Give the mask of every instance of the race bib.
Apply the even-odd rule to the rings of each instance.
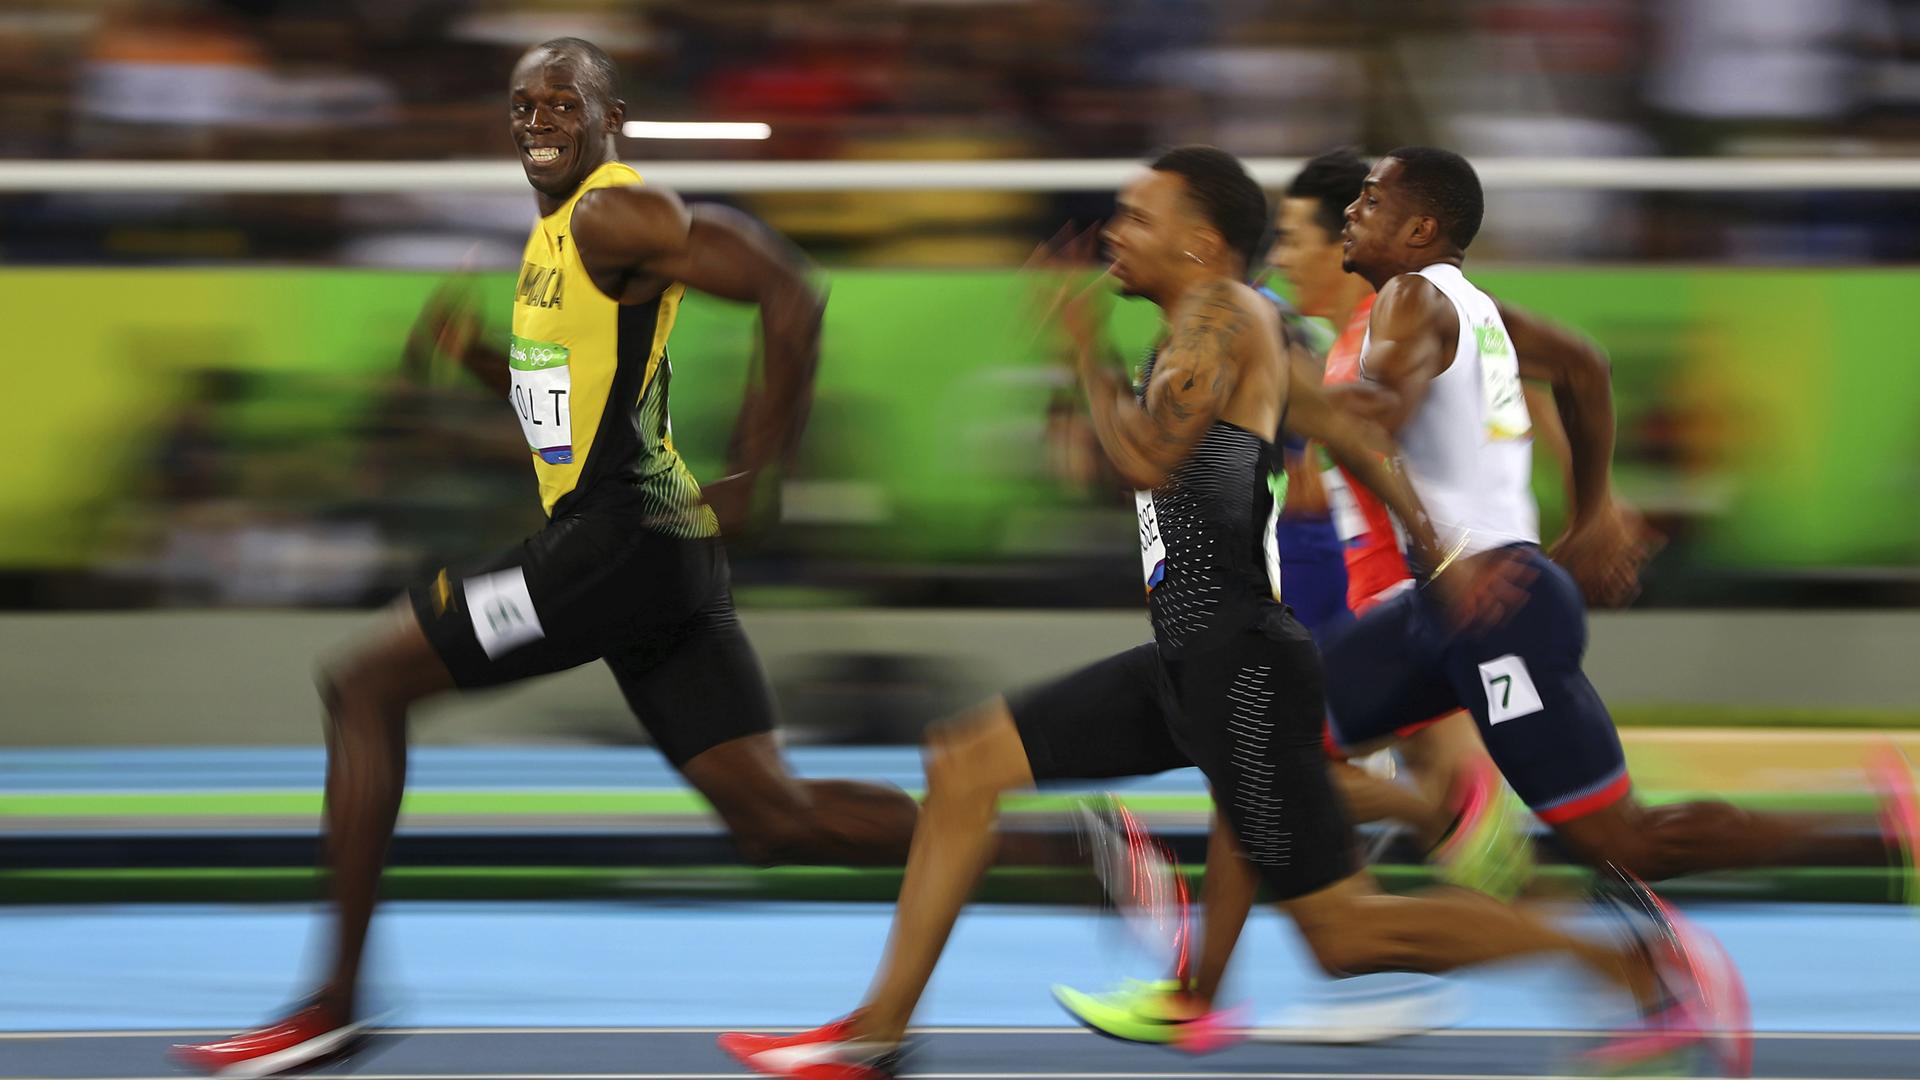
[[[462,585],[469,615],[477,640],[490,660],[520,646],[544,638],[544,631],[532,601],[522,567],[512,568],[466,579]]]
[[[1477,665],[1486,697],[1489,725],[1496,724],[1541,712],[1543,703],[1523,658],[1515,654],[1510,654]]]
[[[1486,437],[1493,441],[1513,441],[1530,435],[1531,424],[1515,356],[1503,328],[1495,323],[1472,328],[1477,340],[1483,388]]]
[[[1165,547],[1157,519],[1157,513],[1151,491],[1135,491],[1144,578],[1147,593],[1151,593],[1165,576]]]
[[[529,446],[548,465],[572,463],[569,349],[561,345],[524,339],[516,335],[511,338],[508,357],[511,376],[511,399]]]

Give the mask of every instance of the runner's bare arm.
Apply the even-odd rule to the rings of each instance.
[[[1551,388],[1538,382],[1523,382],[1523,394],[1529,413],[1531,426],[1536,446],[1544,448],[1555,465],[1565,491],[1569,493],[1573,492],[1573,480],[1571,468],[1571,451],[1566,432],[1559,416]]]
[[[1319,449],[1310,439],[1297,453],[1289,452],[1284,455],[1287,484],[1282,514],[1325,515],[1329,513],[1329,501],[1322,477]],[[1317,385],[1324,385],[1324,362],[1310,350],[1304,342],[1289,339],[1290,335],[1283,334],[1283,341],[1293,373],[1292,378],[1312,380]]]
[[[484,336],[484,321],[466,283],[455,281],[442,286],[429,300],[414,323],[403,351],[403,370],[411,377],[423,382],[428,378],[436,356],[450,358],[490,390],[504,399],[510,394],[511,379],[506,352]]]
[[[1602,350],[1586,338],[1510,304],[1496,301],[1524,378],[1544,381],[1552,385],[1554,402],[1569,445],[1572,513],[1575,521],[1583,521],[1612,510],[1611,471],[1615,432],[1610,363]]]
[[[1548,381],[1569,448],[1570,513],[1564,534],[1551,546],[1550,555],[1573,575],[1589,603],[1602,606],[1624,606],[1639,592],[1639,572],[1657,546],[1657,538],[1634,511],[1616,500],[1610,483],[1615,427],[1609,362],[1602,349],[1584,337],[1516,307],[1501,303],[1498,308],[1516,353],[1522,378]]]
[[[1390,280],[1380,292],[1369,318],[1369,341],[1361,381],[1327,388],[1329,398],[1395,434],[1423,402],[1430,381],[1449,367],[1457,341],[1459,318],[1450,301],[1428,281],[1415,275],[1403,275]]]
[[[1416,564],[1429,569],[1441,566],[1447,558],[1425,509],[1400,470],[1393,465],[1398,449],[1379,425],[1335,403],[1311,369],[1296,361],[1290,369],[1289,401],[1285,424],[1294,433],[1324,444],[1336,461],[1364,486],[1379,496],[1405,528]]]
[[[575,209],[572,228],[582,261],[593,272],[660,278],[724,299],[756,304],[760,312],[763,368],[760,382],[747,392],[730,448],[729,473],[750,475],[783,460],[796,448],[811,401],[813,380],[818,364],[824,294],[811,280],[814,266],[792,245],[744,213],[711,204],[688,206],[670,191],[648,187],[601,188],[584,197]]]
[[[1219,281],[1183,305],[1156,362],[1144,408],[1119,373],[1093,349],[1081,349],[1077,358],[1097,438],[1122,480],[1139,490],[1157,487],[1201,439],[1232,398],[1239,374],[1237,349],[1254,322],[1231,283]]]

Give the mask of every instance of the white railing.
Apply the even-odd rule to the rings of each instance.
[[[324,162],[0,161],[0,192],[283,193],[520,192],[527,184],[516,160],[339,163]],[[978,190],[1046,192],[1117,189],[1140,163],[1130,160],[1011,160],[969,161],[635,162],[650,180],[679,189],[700,192]],[[1566,189],[1704,191],[1902,190],[1920,188],[1920,159],[1488,158],[1475,162],[1487,187],[1514,190]],[[1282,185],[1302,163],[1292,159],[1255,159],[1248,163],[1262,184]]]

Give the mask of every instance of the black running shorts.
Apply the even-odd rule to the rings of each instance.
[[[506,684],[604,659],[632,709],[669,761],[678,767],[703,751],[735,738],[772,730],[774,710],[764,674],[733,610],[725,551],[718,540],[671,538],[643,529],[626,514],[590,511],[558,518],[516,546],[470,567],[445,569],[408,590],[420,626],[461,689],[475,689]]]
[[[1283,609],[1276,609],[1264,628],[1251,629],[1209,648],[1166,660],[1150,642],[1009,698],[1009,706],[1038,783],[1151,774],[1192,764],[1201,769],[1242,848],[1278,900],[1293,899],[1325,888],[1358,871],[1353,836],[1330,776],[1322,738],[1325,719],[1323,676],[1318,653],[1304,629]]]

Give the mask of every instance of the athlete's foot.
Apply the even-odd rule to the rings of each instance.
[[[804,1033],[782,1036],[730,1033],[718,1036],[718,1048],[748,1068],[766,1075],[804,1080],[896,1080],[900,1075],[900,1065],[905,1053],[905,1043],[879,1043],[858,1038],[855,1017],[844,1018]]]
[[[1604,1076],[1677,1076],[1694,1075],[1705,1041],[1691,1012],[1679,1006],[1642,1016],[1638,1027],[1618,1035],[1583,1055],[1582,1062],[1588,1072]]]
[[[1880,818],[1883,832],[1893,857],[1901,899],[1909,904],[1920,905],[1920,822],[1920,797],[1916,797],[1916,787],[1913,763],[1896,745],[1889,742],[1875,749],[1869,757],[1868,770],[1881,801]]]
[[[1702,1049],[1714,1055],[1723,1076],[1748,1076],[1753,1053],[1749,1004],[1741,975],[1718,941],[1667,906],[1646,885],[1627,874],[1617,877],[1626,895],[1616,903],[1649,964],[1655,980],[1651,993],[1641,996],[1641,1025],[1586,1054],[1586,1063],[1608,1073],[1637,1073],[1669,1065]]]
[[[211,1076],[227,1078],[268,1077],[344,1058],[360,1047],[371,1027],[368,1021],[354,1021],[346,1011],[317,1000],[268,1025],[210,1043],[173,1046],[170,1056],[183,1067]]]
[[[1123,1041],[1170,1046],[1195,1054],[1210,1053],[1245,1040],[1245,1017],[1241,1008],[1217,1009],[1184,993],[1178,980],[1144,981],[1130,980],[1117,989],[1096,996],[1060,984],[1051,988],[1056,1001],[1076,1020],[1096,1033]]]
[[[1523,814],[1490,761],[1478,759],[1465,767],[1452,798],[1458,814],[1455,826],[1434,852],[1442,879],[1452,885],[1472,889],[1508,902],[1530,882],[1534,871],[1533,853]]]

